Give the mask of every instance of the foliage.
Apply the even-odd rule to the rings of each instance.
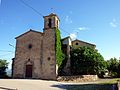
[[[112,77],[120,77],[120,60],[117,60],[117,58],[111,58],[111,59],[107,61],[107,68],[109,72]]]
[[[106,64],[104,60],[104,59],[100,53],[98,53],[98,51],[92,48],[86,47],[80,47],[76,49],[74,48],[72,48],[71,53],[71,73],[75,75],[81,75],[86,74],[84,75],[93,74],[98,74],[98,75],[105,70],[106,66]]]
[[[58,75],[61,76],[65,76],[66,74],[65,70],[64,72],[64,67],[66,66],[68,58],[67,55],[64,55],[64,58],[58,70]]]
[[[8,66],[8,64],[7,60],[4,60],[0,59],[0,78],[2,78],[6,76],[6,70]]]
[[[56,62],[58,65],[58,69],[60,67],[64,58],[64,54],[62,53],[61,44],[60,29],[59,31],[59,29],[55,29],[56,35]]]

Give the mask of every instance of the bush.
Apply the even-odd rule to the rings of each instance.
[[[90,74],[92,75],[97,74],[97,75],[101,73],[101,71],[104,71],[106,67],[106,63],[105,63],[104,59],[101,54],[97,52],[98,51],[92,48],[86,47],[81,47],[76,49],[72,48],[71,53],[71,73],[74,75],[84,75],[82,74],[86,75],[90,75]]]
[[[6,75],[6,70],[8,66],[8,64],[7,60],[4,60],[0,59],[0,78],[4,78],[8,75]]]
[[[117,58],[111,58],[111,59],[107,61],[107,68],[109,72],[109,75],[113,77],[120,77],[120,60],[117,60]]]

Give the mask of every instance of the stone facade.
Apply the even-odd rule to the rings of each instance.
[[[59,19],[57,15],[52,13],[50,15],[46,16],[44,16],[44,31],[42,32],[35,31],[30,29],[29,31],[17,37],[16,38],[16,45],[15,58],[13,59],[12,70],[12,74],[13,78],[36,78],[45,79],[56,80],[57,72],[57,68],[58,68],[56,64],[56,46],[55,48],[56,40],[56,36],[55,29],[56,31],[59,27]],[[64,68],[64,73],[65,71],[66,75],[71,75],[70,68],[70,54],[71,46],[73,47],[88,46],[93,48],[97,47],[93,44],[91,44],[83,41],[77,40],[72,41],[70,38],[71,37],[67,37],[63,39],[62,40],[62,49],[65,55],[66,53],[68,59]]]
[[[72,45],[74,48],[83,47],[81,46],[86,46],[92,48],[96,49],[95,48],[96,46],[97,45],[93,44],[83,41],[79,40],[75,39],[77,40],[72,41]]]
[[[44,29],[43,33],[37,31],[31,30],[17,37],[16,38],[16,48],[15,57],[13,63],[13,78],[36,78],[47,79],[56,80],[56,63],[55,46],[56,41],[55,32],[55,28],[58,28],[59,26],[59,19],[56,14],[52,14],[54,13],[51,14],[47,16],[44,16]]]
[[[67,60],[66,65],[63,70],[65,73],[65,75],[71,75],[70,66],[71,68],[70,61],[70,52],[71,48],[70,48],[72,44],[71,43],[71,38],[69,36],[61,40],[62,42],[62,49],[63,53],[67,56]]]

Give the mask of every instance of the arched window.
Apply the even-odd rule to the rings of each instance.
[[[50,29],[52,26],[52,19],[50,17],[48,20],[48,25]]]
[[[79,45],[78,41],[77,43],[76,41],[76,45]]]
[[[32,48],[32,44],[29,44],[28,47],[28,49],[31,49]]]

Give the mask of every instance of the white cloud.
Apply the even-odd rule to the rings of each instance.
[[[71,18],[67,15],[65,18],[65,22],[68,24],[71,24],[72,22]]]
[[[114,28],[116,28],[118,25],[117,21],[115,20],[117,19],[113,19],[110,23],[110,26]]]
[[[70,36],[72,40],[75,40],[77,37],[76,33],[71,33]]]
[[[77,29],[82,30],[89,30],[89,28],[85,27],[80,27]]]
[[[113,22],[110,22],[110,25],[115,28],[118,26]]]
[[[81,27],[74,29],[72,34],[71,32],[70,35],[70,36],[72,40],[75,40],[76,39],[78,35],[81,30],[89,30],[89,28],[85,27]]]

